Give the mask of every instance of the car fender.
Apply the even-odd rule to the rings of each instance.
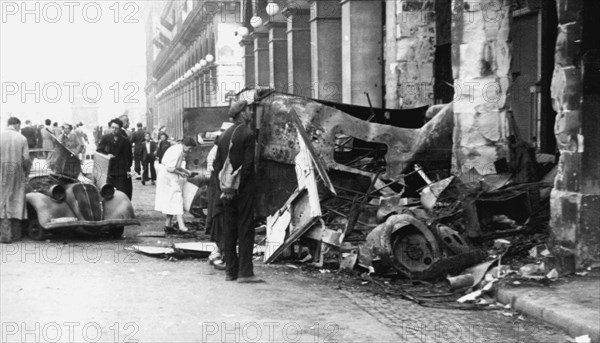
[[[114,195],[110,200],[104,199],[103,206],[104,220],[115,219],[135,219],[134,209],[129,199],[126,194],[116,189]]]
[[[37,192],[34,192],[26,194],[26,201],[29,207],[35,211],[35,214],[29,212],[30,219],[37,218],[40,225],[44,228],[53,218],[76,217],[67,202],[64,201],[58,202],[44,194]]]

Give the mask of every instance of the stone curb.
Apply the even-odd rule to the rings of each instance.
[[[562,298],[525,289],[516,289],[498,288],[496,291],[496,299],[503,304],[510,304],[513,309],[541,320],[564,330],[572,337],[577,337],[583,335],[589,335],[593,343],[600,343],[600,312],[568,301]]]

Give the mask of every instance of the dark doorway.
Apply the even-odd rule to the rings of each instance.
[[[554,124],[556,113],[552,107],[551,90],[551,84],[554,67],[554,52],[558,25],[555,0],[547,0],[545,1],[514,1],[511,31],[511,38],[513,46],[513,53],[511,71],[513,81],[510,93],[512,111],[521,138],[536,147],[538,152],[555,154],[556,142],[554,134]]]

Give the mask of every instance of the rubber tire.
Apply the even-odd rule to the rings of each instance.
[[[124,231],[124,226],[119,226],[115,227],[111,227],[109,230],[109,237],[117,239],[122,238]]]
[[[28,220],[27,231],[27,235],[32,239],[37,241],[41,241],[45,239],[46,235],[45,231],[44,230],[40,225],[36,217]]]

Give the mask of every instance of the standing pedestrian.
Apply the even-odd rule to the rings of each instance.
[[[209,264],[213,265],[215,269],[221,270],[225,270],[225,263],[223,257],[224,246],[223,245],[223,206],[220,197],[220,192],[218,175],[214,170],[214,162],[218,149],[219,137],[218,135],[215,139],[213,148],[210,151],[207,157],[207,171],[210,176],[207,192],[207,197],[208,203],[207,208],[206,229],[206,233],[211,235],[211,241],[216,243],[217,248],[208,256]]]
[[[126,113],[118,117],[119,121],[120,119],[122,123],[122,129],[121,133],[128,139],[130,140],[131,138],[131,133],[129,130],[129,125],[130,125],[129,121],[129,117],[126,110]]]
[[[159,164],[162,163],[162,159],[166,151],[171,145],[169,141],[168,140],[168,136],[165,132],[161,132],[159,135],[160,140],[159,140],[157,149],[156,153],[156,157],[158,160]]]
[[[19,133],[21,123],[19,119],[15,117],[10,117],[7,122],[7,128],[3,130],[0,139],[0,181],[1,185],[0,200],[0,242],[5,243],[10,243],[21,239],[22,235],[22,221],[27,218],[27,209],[25,199],[25,190],[27,179],[31,165],[27,140],[23,135]]]
[[[83,162],[86,158],[86,155],[87,145],[89,145],[88,135],[87,134],[83,126],[84,126],[83,122],[79,122],[76,126],[75,132],[79,139],[82,144],[82,148],[80,152],[81,158],[80,158]]]
[[[131,142],[134,149],[134,170],[138,175],[140,178],[142,173],[141,170],[142,159],[143,149],[143,144],[145,140],[145,130],[143,129],[143,125],[141,122],[137,124],[137,129],[131,136]],[[145,169],[143,173],[146,173]]]
[[[223,205],[224,215],[223,241],[226,267],[226,281],[237,280],[241,283],[254,283],[263,281],[254,275],[252,259],[255,233],[252,227],[253,217],[253,207],[255,188],[254,155],[255,143],[254,134],[249,125],[251,121],[251,113],[246,101],[239,101],[231,105],[229,112],[230,117],[235,123],[221,135],[214,165],[217,176],[221,171],[228,157],[234,171],[241,167],[239,188],[237,190],[231,189],[221,189],[221,197]],[[239,241],[239,256],[236,248]]]
[[[184,168],[185,156],[192,146],[196,146],[195,140],[190,137],[185,137],[182,142],[174,145],[168,148],[162,159],[162,162],[158,171],[158,175],[156,191],[155,210],[161,212],[166,215],[165,232],[169,233],[174,231],[172,220],[174,215],[176,217],[179,230],[186,233],[188,230],[183,220],[183,186],[187,179],[192,173]]]
[[[37,134],[37,128],[33,126],[30,120],[26,120],[25,125],[21,130],[21,134],[26,137],[28,144],[28,149],[32,149],[36,148],[37,144],[38,135]]]
[[[45,122],[45,127],[41,130],[42,142],[42,149],[46,151],[44,151],[44,155],[47,159],[48,158],[49,152],[50,150],[54,150],[54,142],[52,138],[54,134],[52,130],[52,126],[51,125],[52,123],[50,119],[46,119]]]
[[[108,155],[111,159],[109,165],[108,177],[107,182],[113,185],[117,189],[125,193],[131,201],[132,197],[132,183],[130,173],[132,162],[132,151],[130,142],[122,133],[123,122],[117,118],[109,122],[111,133],[103,136],[100,141],[97,147],[97,152]]]
[[[73,126],[67,123],[63,123],[63,132],[60,138],[61,143],[66,147],[73,153],[75,157],[79,158],[79,154],[80,154],[83,148],[83,144],[80,139],[78,135],[73,130]]]
[[[52,131],[53,131],[55,137],[60,137],[62,133],[62,129],[58,126],[58,122],[54,122],[52,127]]]
[[[156,159],[155,152],[157,150],[157,146],[156,142],[151,139],[151,134],[147,132],[145,134],[143,143],[140,143],[141,147],[141,158],[143,166],[142,186],[149,180],[151,180],[152,185],[155,185],[156,177],[156,172],[154,164]],[[150,174],[150,179],[148,179],[148,174]]]

